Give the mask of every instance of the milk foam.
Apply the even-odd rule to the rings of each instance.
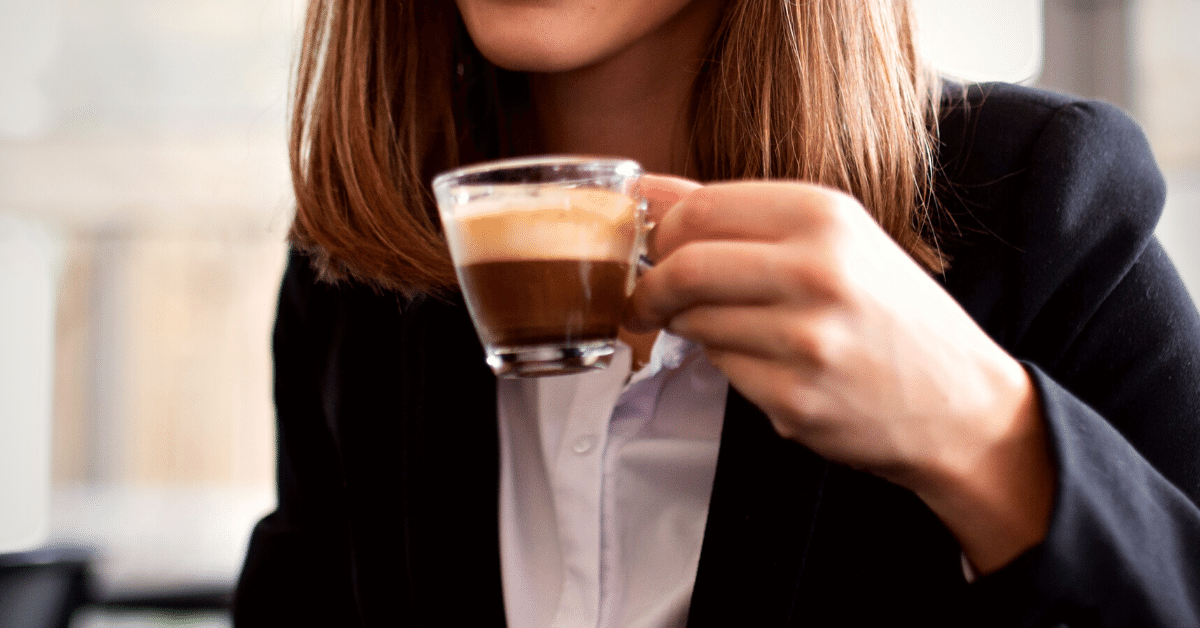
[[[446,225],[449,244],[459,265],[496,261],[570,259],[629,262],[635,237],[636,202],[624,194],[594,188],[544,189],[531,196],[528,190],[502,191],[457,207],[457,218]]]

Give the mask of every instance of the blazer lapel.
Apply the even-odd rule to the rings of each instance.
[[[397,610],[414,625],[504,626],[498,542],[498,513],[499,459],[495,403],[495,381],[459,296],[399,304],[387,294],[373,297],[375,317],[359,316],[352,331],[384,373],[358,375],[377,379],[369,389],[358,388],[360,405],[370,406],[369,422],[354,451],[376,462],[360,483],[371,488],[356,501],[362,506],[352,529],[360,606],[366,626],[394,623]]]
[[[687,627],[693,628],[741,625],[750,626],[788,626],[797,620],[798,585],[814,528],[815,518],[830,464],[803,446],[779,437],[764,414],[732,388],[729,394],[708,518]]]
[[[951,625],[955,606],[966,584],[962,576],[957,541],[914,493],[869,474],[828,462],[805,447],[779,437],[763,413],[731,389],[727,408],[707,525],[688,623],[689,628],[728,626],[794,626],[893,625],[895,617],[914,617],[924,626]]]
[[[504,626],[498,534],[499,449],[496,416],[496,381],[488,366],[460,295],[455,295],[453,303],[426,301],[412,330],[421,336],[410,338],[411,345],[420,347],[420,372],[404,379],[413,386],[404,397],[416,401],[413,442],[421,445],[422,453],[410,456],[409,485],[418,490],[409,509],[410,525],[422,527],[412,538],[421,540],[421,548],[412,547],[414,572],[425,575],[422,602],[430,612],[428,625]],[[470,591],[471,604],[463,605],[465,591]]]

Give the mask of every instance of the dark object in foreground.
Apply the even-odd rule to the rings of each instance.
[[[146,611],[173,614],[210,613],[227,613],[231,606],[232,596],[230,587],[217,584],[122,593],[118,595],[99,595],[94,585],[91,565],[95,555],[87,548],[46,548],[22,553],[0,554],[0,628],[68,628],[75,613],[84,608],[128,612]]]

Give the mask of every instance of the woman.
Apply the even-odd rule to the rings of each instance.
[[[279,439],[279,506],[254,531],[234,609],[238,625],[883,625],[1200,625],[1200,359],[1200,319],[1152,234],[1163,197],[1162,181],[1137,126],[1109,106],[1003,85],[941,89],[918,62],[908,4],[902,1],[606,0],[407,2],[312,0],[299,75],[292,149],[298,208],[274,340]],[[489,374],[461,303],[427,188],[434,173],[482,159],[536,153],[606,154],[635,158],[654,173],[643,186],[659,225],[651,245],[658,264],[638,279],[617,364],[591,377],[497,383]]]

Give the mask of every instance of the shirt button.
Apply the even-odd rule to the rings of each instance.
[[[595,445],[595,437],[591,435],[585,435],[575,440],[572,444],[572,450],[577,454],[583,455],[589,452]]]

